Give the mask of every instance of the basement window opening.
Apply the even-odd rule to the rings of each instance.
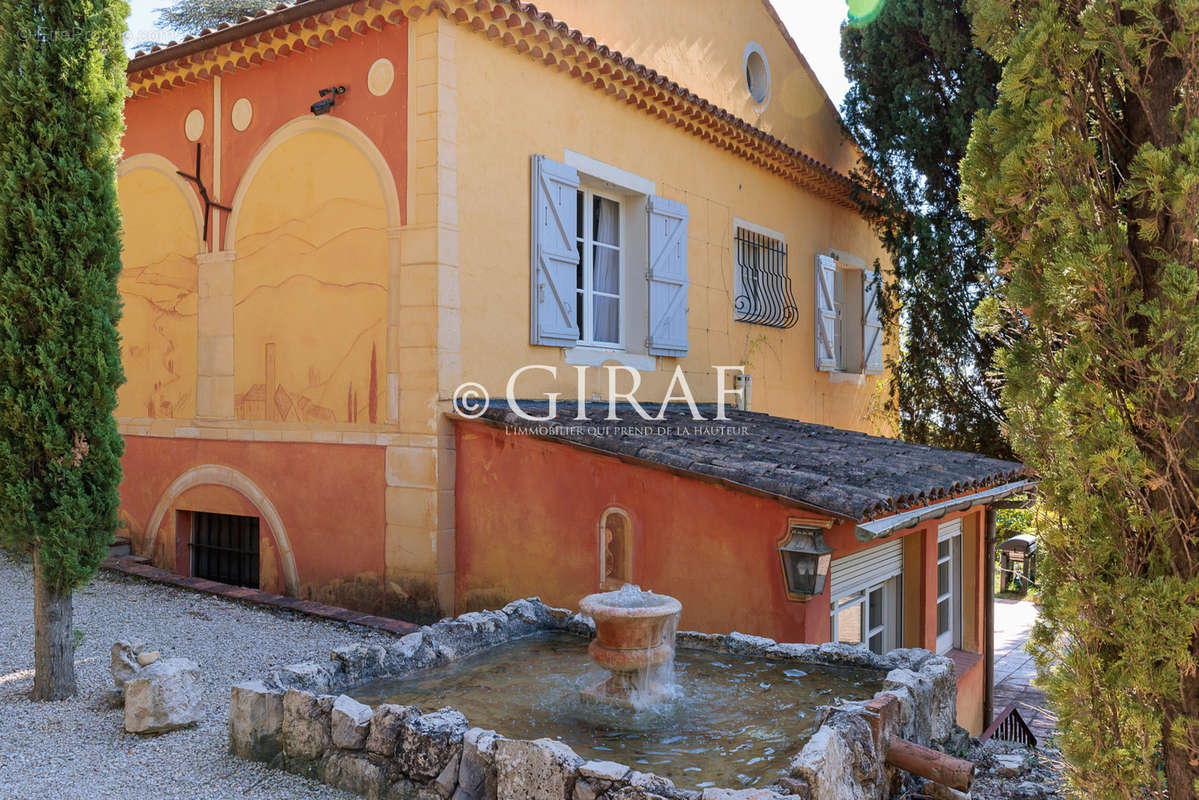
[[[192,512],[191,544],[192,576],[238,586],[259,588],[260,568],[259,535],[259,518],[204,512]]]

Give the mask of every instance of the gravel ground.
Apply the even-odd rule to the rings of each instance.
[[[381,645],[395,640],[388,634],[284,611],[264,609],[105,572],[74,594],[74,623],[83,640],[75,652],[79,695],[67,701],[44,703],[29,700],[33,677],[33,593],[31,568],[0,551],[0,798],[11,800],[138,798],[193,800],[348,798],[353,796],[290,774],[227,755],[227,712],[231,685],[353,641]],[[124,732],[122,710],[109,706],[111,644],[119,638],[142,641],[166,657],[187,657],[200,664],[205,718],[197,727],[155,736],[139,736]]]

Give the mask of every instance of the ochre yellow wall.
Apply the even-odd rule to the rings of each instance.
[[[602,0],[549,0],[538,5],[579,30],[678,83],[703,98],[840,171],[847,172],[853,167],[854,150],[844,142],[835,110],[809,68],[797,56],[761,0]],[[770,67],[772,92],[764,109],[748,94],[742,65],[746,45],[752,41],[760,45]],[[777,0],[779,5],[813,0]]]
[[[886,430],[867,415],[877,404],[878,377],[836,380],[814,369],[814,256],[833,247],[872,262],[882,251],[865,222],[856,215],[603,93],[588,88],[565,73],[545,67],[459,27],[456,45],[458,63],[487,80],[458,80],[458,203],[461,221],[462,378],[484,384],[492,395],[502,395],[511,370],[532,363],[559,366],[557,384],[541,372],[524,376],[518,395],[531,398],[551,389],[575,396],[575,372],[565,364],[562,349],[529,345],[530,242],[530,156],[539,153],[560,161],[569,149],[656,182],[656,194],[687,203],[689,211],[689,355],[681,362],[698,401],[714,401],[715,365],[745,364],[753,377],[753,410],[871,432]],[[785,234],[799,322],[790,330],[733,322],[733,221],[735,216]],[[643,374],[643,399],[661,400],[677,359],[660,358],[656,372]],[[590,390],[606,397],[606,378],[593,369]],[[789,142],[803,150],[810,142]]]
[[[387,305],[387,221],[377,175],[363,154],[342,138],[319,130],[297,134],[274,149],[254,176],[238,211],[234,288],[235,412],[239,418],[310,422],[381,422],[384,403],[385,336]]]
[[[178,183],[157,169],[143,168],[126,171],[117,183],[124,228],[121,276],[119,286],[124,306],[120,326],[122,359],[127,381],[118,391],[117,417],[191,417],[195,408],[197,281],[195,256],[199,246],[192,208]]]

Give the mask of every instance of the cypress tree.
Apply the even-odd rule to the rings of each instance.
[[[117,388],[123,381],[116,325],[120,314],[117,280],[121,265],[115,170],[122,125],[126,56],[121,42],[129,7],[119,0],[0,0],[0,542],[7,548],[32,554],[35,579],[35,698],[58,699],[75,694],[71,593],[94,575],[116,528],[122,442],[113,417]]]
[[[842,55],[851,85],[844,104],[845,125],[862,150],[866,167],[857,177],[875,192],[867,207],[869,219],[891,259],[893,270],[883,292],[884,317],[899,330],[900,356],[891,364],[888,409],[898,417],[900,435],[907,440],[1010,458],[999,399],[999,382],[991,379],[991,364],[997,340],[974,329],[974,310],[996,279],[985,237],[986,224],[969,217],[959,206],[959,165],[966,151],[973,114],[994,104],[999,65],[973,44],[969,17],[959,0],[865,0],[850,4],[850,24],[842,30]]]
[[[997,358],[1007,377],[1003,397],[1015,450],[1041,477],[1041,497],[1049,514],[1037,516],[1046,560],[1040,597],[1042,620],[1034,632],[1033,649],[1059,720],[1060,739],[1078,795],[1091,798],[1197,797],[1199,774],[1199,3],[1194,0],[969,0],[978,42],[1003,64],[998,105],[977,118],[963,170],[963,199],[971,211],[988,222],[1005,283],[998,298],[985,303],[981,318],[992,327],[1018,331]]]

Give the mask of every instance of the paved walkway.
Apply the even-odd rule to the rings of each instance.
[[[994,708],[996,715],[1014,701],[1022,717],[1040,741],[1055,730],[1056,717],[1047,709],[1043,693],[1031,684],[1037,675],[1032,657],[1023,649],[1038,615],[1037,606],[1029,601],[995,598]]]

